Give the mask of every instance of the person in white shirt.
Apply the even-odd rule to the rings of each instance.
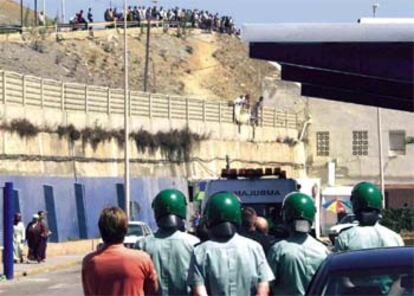
[[[243,106],[245,101],[245,97],[243,95],[239,95],[233,102],[233,121],[236,123],[240,123],[240,118],[242,106]]]
[[[22,218],[20,213],[16,213],[14,217],[14,220],[13,231],[14,229],[13,236],[14,262],[18,262],[23,263],[24,260],[23,255],[23,248],[25,240],[25,229],[24,225],[22,221]]]

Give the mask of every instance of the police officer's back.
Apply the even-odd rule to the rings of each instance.
[[[356,218],[359,222],[359,225],[351,228],[341,233],[335,241],[335,250],[340,251],[355,250],[373,248],[400,246],[404,245],[402,238],[398,234],[383,226],[379,223],[383,197],[378,187],[371,183],[363,182],[356,185],[353,190],[351,196],[351,200]]]
[[[194,247],[199,241],[197,238],[180,230],[184,228],[184,221],[186,217],[186,198],[180,191],[173,189],[168,189],[160,192],[155,198],[152,205],[159,230],[152,236],[147,237],[142,241],[138,243],[136,247],[145,251],[150,255],[158,274],[160,287],[158,295],[188,295],[190,290],[187,284],[187,276],[191,257]]]
[[[329,253],[328,249],[321,243],[309,235],[316,211],[312,198],[302,193],[293,193],[285,197],[282,208],[283,221],[289,227],[289,237],[274,244],[270,249],[268,255],[268,260],[276,278],[272,286],[272,293],[275,295],[304,295],[311,280],[320,265]]]
[[[192,258],[188,281],[195,295],[233,295],[267,295],[269,287],[268,282],[274,278],[266,259],[263,249],[260,244],[250,239],[243,237],[236,233],[237,229],[241,223],[241,215],[240,204],[236,196],[230,193],[224,192],[220,192],[210,197],[206,205],[205,216],[210,239],[196,247]]]

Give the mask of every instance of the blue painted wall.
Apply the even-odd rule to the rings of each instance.
[[[0,176],[0,187],[4,186],[5,182],[12,182],[19,195],[20,206],[25,226],[29,223],[33,214],[40,210],[46,210],[44,190],[44,185],[52,186],[55,204],[56,217],[59,241],[65,241],[69,239],[79,239],[80,235],[77,208],[74,183],[83,184],[85,191],[84,199],[86,218],[86,225],[88,238],[98,238],[99,232],[97,224],[100,212],[104,207],[111,206],[118,206],[118,199],[117,195],[116,184],[123,183],[123,178],[95,178],[87,177],[78,179],[62,177],[7,176]],[[187,181],[183,178],[159,177],[140,177],[131,179],[131,201],[135,201],[139,206],[140,210],[137,216],[138,220],[146,222],[155,231],[156,225],[153,215],[151,204],[153,197],[161,190],[167,188],[176,188],[188,195],[188,188]],[[0,210],[2,210],[2,202],[0,202]]]

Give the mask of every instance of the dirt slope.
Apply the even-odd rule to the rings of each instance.
[[[225,35],[204,33],[199,31],[194,31],[184,38],[179,38],[173,33],[168,34],[158,33],[152,34],[151,43],[149,77],[149,86],[151,91],[162,93],[184,95],[214,99],[221,98],[231,99],[243,93],[249,93],[256,99],[261,93],[261,79],[267,75],[275,75],[275,69],[267,63],[249,59],[247,48],[237,37]],[[29,33],[24,36],[25,42],[0,42],[0,69],[12,71],[71,82],[77,82],[123,88],[123,36],[111,29],[104,37],[90,38],[67,39],[58,42],[44,34]],[[146,36],[144,32],[135,31],[129,38],[130,85],[132,89],[143,90],[143,84]]]
[[[21,15],[20,4],[15,1],[11,0],[0,0],[0,25],[20,25],[21,23]],[[24,21],[27,25],[32,23],[34,18],[33,15],[33,11],[25,7],[24,8],[23,17]]]

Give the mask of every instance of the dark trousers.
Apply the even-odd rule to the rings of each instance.
[[[47,238],[41,237],[39,244],[39,246],[37,250],[37,258],[41,260],[47,259],[46,258],[47,240]]]
[[[39,256],[40,252],[40,241],[36,240],[37,241],[30,241],[29,239],[28,244],[28,260],[40,261],[41,260]]]

